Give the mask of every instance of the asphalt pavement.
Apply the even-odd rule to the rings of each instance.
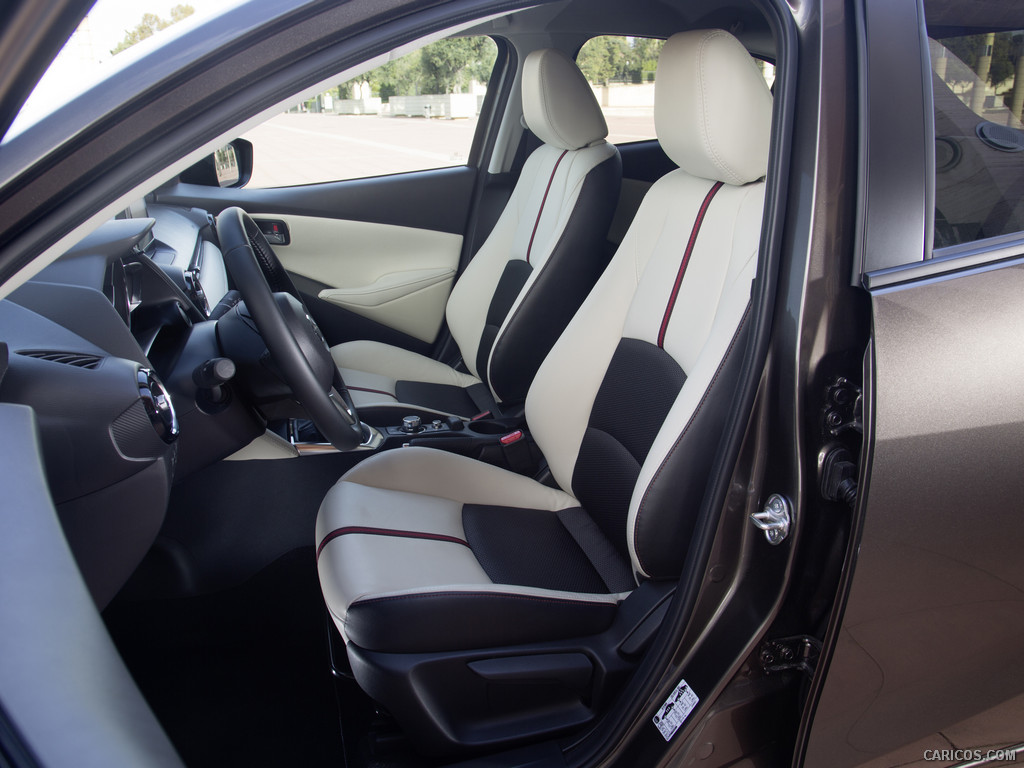
[[[249,188],[286,186],[365,177],[465,164],[477,124],[477,119],[440,119],[300,113],[281,113],[244,135],[254,144],[254,171]],[[615,143],[653,137],[653,117],[650,110],[627,109],[607,111],[611,140]]]

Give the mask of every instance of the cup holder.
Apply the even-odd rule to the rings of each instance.
[[[467,423],[467,428],[474,433],[482,435],[502,435],[509,431],[506,425],[490,420],[482,420],[478,421],[472,421]]]

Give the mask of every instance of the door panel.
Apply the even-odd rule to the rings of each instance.
[[[179,184],[156,195],[159,203],[200,207],[214,214],[235,204],[256,217],[286,222],[289,235],[288,245],[273,245],[331,344],[364,337],[425,353],[437,336],[460,259],[478,169],[468,166],[304,186],[246,190],[225,189]]]
[[[1017,260],[957,273],[958,259],[946,263],[947,273],[872,291],[874,322],[873,440],[868,487],[864,490],[863,527],[845,614],[818,707],[806,756],[806,766],[853,766],[934,734],[1019,694],[1024,674],[1024,524],[1024,379],[1024,258],[1024,246],[1018,246]]]
[[[995,37],[1024,27],[1018,4],[997,4],[985,12],[975,3],[919,3],[912,0],[866,0],[862,8],[861,171],[859,238],[854,283],[868,288],[872,307],[872,342],[863,386],[866,447],[842,594],[829,631],[832,657],[822,656],[824,676],[805,755],[806,766],[917,765],[954,746],[957,761],[983,757],[1007,724],[1004,702],[1020,695],[1024,679],[1024,472],[1024,236],[1011,214],[1020,196],[1020,157],[983,143],[986,125],[1017,126],[1001,96],[986,97],[986,72],[999,61],[1008,71],[996,77],[1005,89],[1013,72],[1006,46],[998,52]],[[1018,742],[1023,732],[1018,719],[1009,731]],[[964,52],[971,46],[988,53],[972,58]],[[997,215],[977,215],[979,202]]]
[[[274,245],[275,251],[288,271],[325,286],[318,294],[319,298],[426,342],[436,339],[457,269],[463,240],[462,235],[369,222],[278,214],[270,214],[266,217],[284,222],[291,237],[288,245]]]

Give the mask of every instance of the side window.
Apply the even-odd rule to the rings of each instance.
[[[654,85],[657,63],[664,41],[650,38],[614,36],[598,36],[587,41],[577,55],[577,63],[593,89],[606,119],[609,130],[608,141],[617,144],[656,138],[654,123]]]
[[[497,55],[496,43],[488,37],[462,37],[440,40],[343,83],[277,115],[243,136],[254,144],[254,169],[248,188],[286,186],[358,178],[460,165],[467,163],[480,110]]]
[[[665,40],[639,37],[611,36],[598,36],[587,41],[577,55],[577,63],[594,90],[609,127],[608,140],[616,144],[654,139],[656,135],[654,121],[654,87],[657,64]],[[770,87],[774,83],[775,69],[771,63],[757,60]]]
[[[1024,132],[1021,120],[1024,103],[1024,32],[1006,31],[929,39],[933,79],[936,141],[935,154],[936,176],[934,249],[941,248],[1024,230]]]

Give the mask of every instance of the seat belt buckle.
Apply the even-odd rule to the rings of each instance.
[[[520,441],[524,438],[523,430],[519,429],[500,437],[499,442],[504,446],[509,446]]]
[[[523,429],[518,429],[500,437],[499,440],[508,468],[514,472],[521,474],[529,474],[533,466],[533,461],[529,444]]]
[[[492,412],[488,410],[477,414],[470,419],[471,423],[472,422],[478,421],[492,416]]]

